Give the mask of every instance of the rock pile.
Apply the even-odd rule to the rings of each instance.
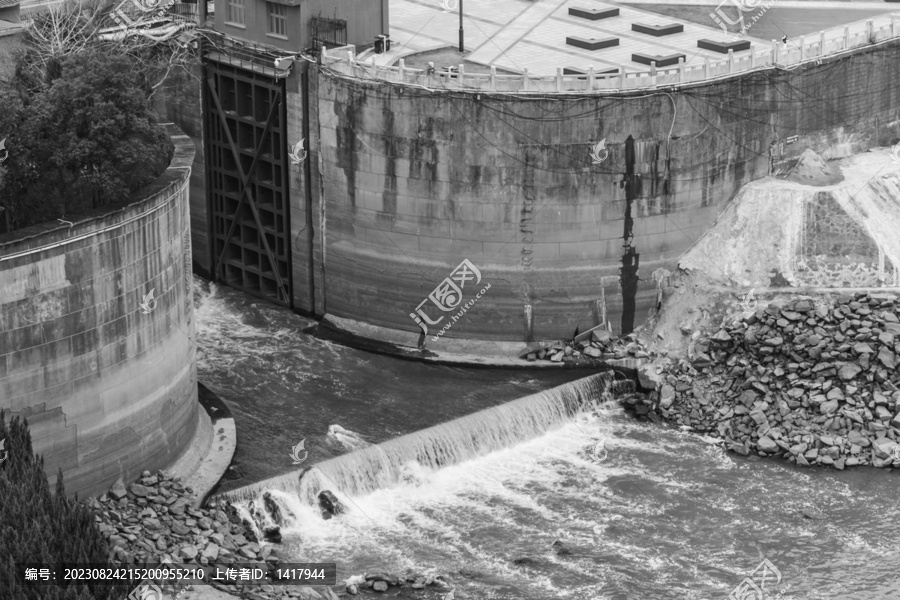
[[[171,478],[161,471],[154,475],[145,470],[140,480],[127,487],[120,478],[107,493],[86,502],[95,512],[95,520],[111,546],[110,560],[121,565],[169,562],[177,564],[200,564],[226,567],[235,563],[257,563],[270,566],[278,563],[273,546],[259,542],[251,525],[229,504],[219,506],[213,503],[207,508],[191,509],[191,488],[182,485],[179,478]],[[338,597],[326,587],[221,585],[218,581],[209,583],[215,587],[256,600],[299,598],[306,600],[334,600]]]
[[[852,465],[900,466],[900,360],[900,305],[895,294],[859,293],[840,297],[835,303],[798,299],[779,306],[770,304],[708,336],[694,331],[687,360],[660,363],[655,399],[662,417],[703,432],[717,434],[729,449],[740,453],[781,456],[800,465],[831,465],[839,469]]]
[[[530,347],[520,354],[520,358],[524,358],[530,362],[541,360],[554,362],[577,363],[594,363],[599,360],[608,363],[615,361],[627,361],[635,359],[649,360],[650,355],[634,334],[629,334],[620,338],[614,336],[602,325],[575,336],[573,340],[556,342],[544,345]],[[621,366],[635,366],[630,364],[622,364]]]
[[[358,595],[365,590],[371,590],[377,592],[387,592],[390,587],[409,587],[413,589],[424,589],[429,586],[438,586],[444,588],[450,588],[449,584],[441,576],[433,577],[420,574],[411,574],[404,577],[400,577],[383,573],[376,573],[352,577],[346,585],[346,592],[352,596]]]

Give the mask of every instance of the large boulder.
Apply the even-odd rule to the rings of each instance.
[[[900,446],[895,442],[887,438],[876,439],[872,444],[874,453],[877,458],[884,459],[891,458],[898,454]]]
[[[657,372],[660,366],[656,361],[639,366],[637,371],[639,382],[642,388],[654,391],[658,389],[665,382],[665,374]]]
[[[329,519],[333,516],[336,516],[345,512],[345,509],[334,493],[328,490],[324,490],[318,496],[318,500],[322,513],[323,519]]]
[[[767,436],[763,436],[758,440],[757,445],[760,451],[768,453],[773,453],[778,451],[779,447],[776,442]]]
[[[123,481],[121,477],[118,478],[109,491],[109,496],[114,499],[118,500],[127,496],[127,491]]]
[[[675,397],[675,390],[670,384],[666,384],[661,387],[660,393],[660,407],[664,409],[668,409],[674,403]]]
[[[869,446],[872,442],[857,430],[851,430],[848,434],[848,441],[853,445],[859,446],[864,448]]]
[[[833,413],[837,410],[839,405],[838,400],[834,399],[823,402],[819,407],[821,414],[826,415]]]

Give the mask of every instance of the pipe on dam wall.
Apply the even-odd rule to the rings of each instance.
[[[191,442],[198,423],[197,385],[191,277],[189,181],[195,146],[175,125],[164,125],[175,145],[175,155],[167,171],[141,192],[142,200],[92,213],[68,225],[44,224],[0,236],[0,407],[10,415],[28,419],[35,453],[43,455],[48,478],[54,482],[58,468],[62,470],[67,492],[83,496],[104,492],[119,476],[129,482],[143,471],[167,468]]]

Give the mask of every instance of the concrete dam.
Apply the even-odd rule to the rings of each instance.
[[[684,83],[670,82],[649,89],[541,92],[526,78],[483,76],[455,89],[429,89],[403,82],[424,81],[426,73],[402,73],[403,67],[373,69],[331,50],[316,70],[311,93],[310,175],[317,207],[313,255],[298,250],[294,258],[309,261],[321,279],[317,284],[317,305],[311,308],[353,331],[405,345],[445,350],[467,347],[463,341],[518,342],[564,338],[599,323],[604,313],[617,333],[628,333],[654,310],[677,258],[701,238],[742,185],[788,168],[806,148],[833,159],[897,141],[898,45],[894,40],[798,62],[787,69],[777,62],[738,73]],[[465,259],[475,266],[491,288],[435,345],[430,341],[438,325],[429,325],[427,342],[412,315],[422,305],[433,322],[442,314],[431,302],[420,304]],[[597,165],[591,157],[591,149],[603,140],[608,157]],[[560,87],[586,85],[585,77],[559,77]]]
[[[67,492],[83,496],[105,492],[117,478],[135,478],[145,469],[169,468],[191,444],[203,416],[197,397],[190,249],[188,182],[194,149],[189,139],[169,123],[166,129],[175,144],[175,155],[168,169],[136,199],[126,206],[97,211],[68,223],[52,222],[5,234],[0,239],[0,407],[7,415],[27,418],[35,454],[43,455],[48,478],[54,482],[58,468],[62,470]]]
[[[515,74],[499,57],[482,57],[484,65],[450,72],[423,65],[378,64],[351,45],[302,55],[285,69],[283,51],[210,35],[202,53],[203,86],[185,79],[169,86],[163,111],[202,147],[192,173],[192,234],[195,266],[214,279],[325,321],[339,329],[416,353],[517,355],[528,343],[564,339],[606,321],[615,334],[628,333],[647,320],[670,289],[666,278],[682,255],[708,231],[737,192],[747,183],[787,171],[808,148],[830,161],[900,139],[897,116],[900,87],[896,18],[884,15],[784,45],[758,40],[715,43],[716,51],[700,50],[718,30],[689,23],[671,41],[683,51],[677,62],[638,71],[564,68]],[[623,8],[616,18],[639,19],[651,13]],[[560,21],[567,16],[564,2],[550,12]]]

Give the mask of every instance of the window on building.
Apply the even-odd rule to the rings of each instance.
[[[244,15],[244,0],[228,0],[227,22],[230,22],[240,24],[245,24]]]
[[[287,13],[287,6],[271,2],[267,2],[268,14],[268,33],[281,36],[287,37],[286,17]]]

